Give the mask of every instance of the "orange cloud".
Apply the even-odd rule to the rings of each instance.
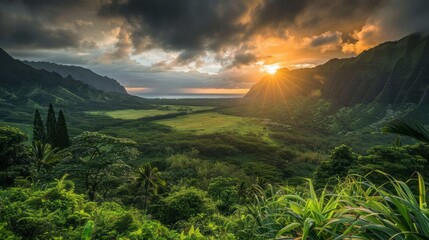
[[[380,27],[377,26],[379,25],[371,24],[367,24],[359,31],[355,31],[352,35],[353,38],[357,40],[355,43],[347,43],[343,44],[342,48],[342,52],[348,54],[358,54],[362,52],[363,51],[375,46],[380,43],[380,31],[381,33]]]
[[[140,87],[125,87],[127,92],[149,92],[153,89],[150,88]]]

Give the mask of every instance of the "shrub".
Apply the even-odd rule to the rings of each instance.
[[[60,179],[54,186],[43,189],[37,189],[37,187],[27,188],[11,188],[0,191],[0,238],[4,239],[80,239],[85,228],[85,235],[90,236],[96,239],[128,239],[132,237],[132,239],[179,239],[179,233],[170,230],[156,221],[150,220],[140,212],[134,209],[126,208],[116,203],[110,202],[103,203],[99,205],[93,202],[89,202],[85,200],[83,195],[76,194],[65,179]],[[93,223],[91,228],[86,227],[89,221]],[[12,236],[11,238],[7,238],[3,236]]]
[[[215,205],[212,200],[208,197],[206,192],[195,188],[182,188],[172,193],[163,199],[161,201],[160,206],[156,209],[162,222],[172,225],[179,221],[186,221],[195,216],[202,213],[212,213],[215,209]]]

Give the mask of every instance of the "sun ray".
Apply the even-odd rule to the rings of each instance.
[[[268,65],[263,65],[261,69],[262,72],[265,72],[271,75],[273,75],[277,73],[278,69],[280,69],[280,68],[279,64],[272,64]]]

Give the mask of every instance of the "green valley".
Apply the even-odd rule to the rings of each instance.
[[[342,6],[338,0],[327,10],[323,1],[142,1],[77,1],[51,2],[7,1],[10,6],[0,2],[0,29],[5,33],[0,40],[14,57],[0,48],[0,239],[14,240],[27,239],[92,239],[229,240],[290,239],[309,240],[330,239],[427,240],[429,235],[429,122],[429,34],[422,32],[407,35],[396,41],[383,42],[371,38],[384,32],[376,18],[370,18],[372,2],[351,13],[361,2]],[[368,12],[368,16],[344,30],[342,24]],[[388,4],[379,4],[386,8],[373,12],[388,18]],[[336,24],[331,30],[325,30],[328,14]],[[292,28],[311,29],[311,33],[299,35]],[[392,6],[402,5],[392,0]],[[281,18],[283,23],[272,23]],[[293,15],[292,11],[305,12]],[[313,33],[315,26],[321,30]],[[23,30],[30,25],[35,28]],[[58,63],[47,62],[59,59]]]

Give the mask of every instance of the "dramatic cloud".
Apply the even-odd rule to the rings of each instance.
[[[169,89],[198,87],[217,88],[247,88],[263,74],[264,66],[275,64],[281,67],[293,68],[320,64],[334,57],[350,57],[384,41],[395,40],[414,32],[429,31],[429,1],[424,0],[284,0],[81,0],[0,0],[0,45],[13,55],[23,59],[53,61],[68,64],[77,64],[96,69],[104,75],[112,75],[124,84],[129,86],[156,89]]]
[[[306,38],[304,38],[303,43],[303,47],[318,48],[322,52],[330,51],[334,51],[338,49],[341,46],[342,42],[342,33],[337,31],[338,32],[332,32],[328,31],[320,35]]]
[[[67,16],[75,10],[87,7],[86,1],[75,0],[77,1],[68,0],[64,1],[44,0],[39,1],[23,0],[4,0],[0,2],[0,30],[3,34],[0,38],[0,45],[11,49],[18,48],[37,49],[80,48],[81,45],[88,46],[89,41],[85,41],[76,27],[89,26],[94,23],[73,17],[71,22]],[[70,24],[73,20],[75,24]]]
[[[159,0],[155,1],[147,0],[139,0],[119,1],[115,0],[110,3],[102,6],[100,10],[100,15],[106,17],[122,17],[126,19],[132,29],[132,39],[137,52],[143,51],[148,48],[159,47],[168,50],[185,50],[201,51],[205,49],[218,50],[227,43],[232,43],[241,40],[241,36],[245,30],[245,25],[240,21],[248,8],[247,1],[241,0],[234,1],[226,0],[211,0],[207,1],[179,0],[172,1],[168,0]],[[149,37],[150,43],[146,43]]]
[[[43,20],[34,17],[30,15],[18,14],[13,11],[16,9],[11,6],[6,6],[0,2],[0,32],[3,34],[0,38],[0,45],[4,47],[12,46],[13,47],[38,48],[50,48],[73,47],[79,47],[79,38],[77,33],[73,30],[60,27],[55,27],[47,26]]]
[[[40,22],[36,20],[21,18],[9,19],[0,14],[0,31],[3,35],[0,39],[0,45],[6,47],[10,46],[14,47],[35,48],[52,48],[75,47],[79,47],[80,42],[77,33],[68,29],[56,28],[50,28],[46,27]]]
[[[260,35],[287,38],[287,33],[292,32],[297,36],[308,38],[308,34],[314,35],[334,32],[336,38],[344,30],[344,39],[350,38],[349,34],[363,26],[370,14],[388,0],[365,0],[357,1],[335,0],[305,0],[301,1],[287,0],[205,0],[201,1],[185,0],[178,0],[174,1],[164,0],[153,1],[149,0],[130,0],[126,1],[112,0],[101,7],[99,11],[100,16],[107,18],[117,18],[125,20],[129,30],[135,52],[139,53],[154,48],[161,48],[167,51],[183,51],[176,60],[177,64],[185,63],[189,64],[196,61],[208,51],[213,51],[219,54],[228,53],[234,66],[253,63],[256,59],[248,58],[257,54],[249,51],[245,59],[242,52],[231,53],[240,49],[243,43],[248,45],[255,37]],[[332,50],[334,45],[326,45],[320,48],[324,51]],[[332,36],[320,36],[326,38],[320,41],[335,40],[338,45],[338,39],[327,39]],[[220,56],[219,59],[225,60],[225,56]]]
[[[258,59],[259,58],[255,55],[251,53],[240,53],[236,55],[235,54],[234,59],[231,65],[231,66],[235,66],[248,65],[257,61]]]
[[[394,39],[397,39],[409,34],[417,32],[429,32],[429,1],[419,0],[410,0],[406,1],[398,0],[392,0],[383,8],[379,9],[374,15],[367,19],[366,24],[360,29],[355,31],[351,36],[355,41],[352,43],[346,43],[343,48],[343,52],[350,53],[359,53],[382,42]]]
[[[129,59],[131,55],[132,51],[132,44],[131,39],[128,32],[124,29],[120,29],[121,30],[117,34],[117,41],[114,46],[114,48],[115,48],[113,52],[108,52],[99,58],[98,60],[103,63],[111,63],[117,60]],[[115,30],[119,30],[119,29],[115,29]]]
[[[349,33],[362,26],[371,15],[390,0],[360,0],[356,1],[342,0],[313,0],[297,18],[298,30],[305,34],[309,34],[314,35],[329,31],[339,31],[345,33]]]
[[[254,18],[252,28],[253,31],[262,29],[266,28],[273,29],[277,30],[281,32],[284,28],[295,24],[295,21],[299,14],[306,8],[310,1],[308,0],[297,1],[293,0],[267,0],[260,3],[253,12],[252,17]]]

